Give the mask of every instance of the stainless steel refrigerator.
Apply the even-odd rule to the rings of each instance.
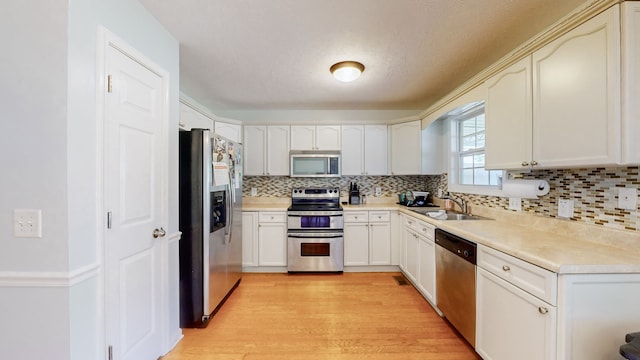
[[[179,132],[179,228],[182,234],[179,244],[180,256],[180,319],[181,327],[205,327],[212,316],[240,282],[242,270],[242,154],[241,145],[215,135],[204,129],[194,129]]]

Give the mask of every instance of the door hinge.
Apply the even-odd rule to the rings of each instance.
[[[112,227],[112,212],[108,211],[110,212],[107,212],[107,229],[111,229]]]
[[[108,80],[107,83],[108,93],[111,93],[112,91],[112,75],[108,75],[107,80]]]
[[[108,360],[113,360],[113,346],[109,345],[108,348]]]

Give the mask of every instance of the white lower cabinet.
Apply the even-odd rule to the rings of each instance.
[[[435,251],[435,246],[434,237],[435,227],[419,219],[406,215],[405,216],[403,235],[404,249],[403,257],[405,266],[401,268],[403,272],[429,302],[436,305],[436,296]]]
[[[435,244],[434,239],[422,236],[419,236],[419,261],[418,284],[418,289],[432,304],[436,304],[436,290],[435,253]]]
[[[258,266],[287,266],[287,224],[286,222],[287,216],[286,212],[259,212],[258,239]]]
[[[242,215],[242,263],[243,267],[253,267],[258,266],[258,212],[243,212]]]
[[[391,234],[390,211],[348,211],[344,213],[344,266],[351,266],[382,265],[392,265],[391,246]]]
[[[478,266],[477,273],[477,300],[476,351],[486,360],[509,360],[513,359],[530,360],[546,360],[555,359],[556,339],[557,308],[548,304],[515,286],[483,269]]]
[[[557,274],[482,245],[477,246],[476,351],[486,360],[526,359],[535,360],[549,360],[556,359],[557,310]]]

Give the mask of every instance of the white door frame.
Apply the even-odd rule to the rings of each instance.
[[[161,170],[160,183],[161,188],[160,215],[161,222],[167,229],[168,221],[168,200],[169,192],[168,188],[169,132],[169,73],[160,66],[105,28],[100,26],[98,30],[96,70],[96,223],[96,258],[100,264],[99,291],[97,295],[99,310],[97,322],[99,327],[99,339],[100,353],[106,355],[108,351],[106,321],[106,270],[106,246],[105,242],[107,227],[105,196],[104,169],[105,165],[106,107],[107,83],[106,56],[108,47],[113,47],[156,74],[162,79],[162,92],[161,137],[162,141],[159,147],[163,161],[159,165]],[[161,268],[160,291],[162,295],[160,302],[161,314],[170,314],[168,287],[169,272],[168,265],[168,237],[162,237],[158,239],[161,259]],[[166,316],[158,320],[160,328],[162,349],[158,349],[158,353],[162,353],[169,348],[168,319]]]

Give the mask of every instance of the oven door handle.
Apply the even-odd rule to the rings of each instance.
[[[316,238],[341,238],[345,235],[342,233],[329,233],[331,234],[323,233],[288,233],[288,237],[291,238],[311,238],[309,239]]]
[[[287,215],[293,217],[314,216],[324,216],[337,217],[341,217],[343,216],[343,212],[339,211],[331,212],[333,211],[320,211],[316,212],[304,211],[288,211]]]

